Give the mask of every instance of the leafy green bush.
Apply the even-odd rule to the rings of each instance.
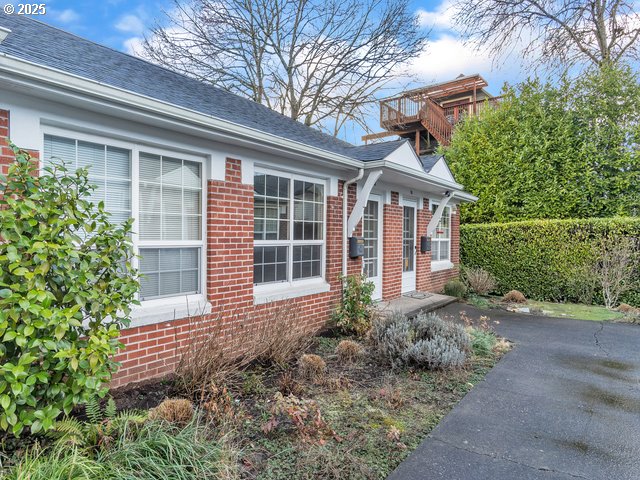
[[[479,356],[489,356],[492,354],[493,348],[497,340],[495,335],[491,332],[486,330],[475,328],[468,328],[468,332],[471,338],[471,347],[474,353]]]
[[[342,301],[335,310],[333,317],[335,323],[347,334],[364,335],[370,330],[374,313],[372,296],[375,286],[372,282],[368,281],[365,275],[350,275],[342,279],[344,283]]]
[[[451,279],[445,284],[443,290],[445,295],[446,295],[462,299],[466,296],[467,292],[467,288],[465,284],[461,280],[457,279]]]
[[[34,163],[28,154],[12,145],[17,160],[9,168],[7,176],[0,179],[0,269],[0,427],[18,435],[28,426],[32,433],[50,429],[61,412],[69,413],[74,406],[97,394],[103,394],[116,365],[111,358],[117,351],[119,330],[128,324],[130,308],[138,288],[137,274],[129,262],[132,256],[131,221],[121,225],[111,223],[102,203],[95,205],[88,200],[93,187],[89,184],[86,168],[73,173],[60,166],[37,177]]]
[[[631,239],[635,249],[632,261],[636,274],[640,268],[640,218],[620,217],[605,219],[555,220],[539,220],[505,223],[462,225],[460,234],[461,262],[467,267],[482,268],[492,273],[497,280],[496,293],[503,294],[513,289],[519,290],[528,298],[545,301],[580,302],[590,298],[596,303],[603,304],[602,286],[596,274],[603,243],[615,245],[625,238]],[[639,306],[640,292],[636,289],[624,294],[620,301]]]
[[[420,313],[415,318],[409,318],[401,314],[397,313],[386,319],[376,322],[372,331],[372,338],[378,352],[383,359],[395,367],[402,367],[412,365],[429,369],[442,369],[462,366],[466,359],[466,353],[471,349],[471,339],[462,326],[451,322],[445,322],[436,315]]]

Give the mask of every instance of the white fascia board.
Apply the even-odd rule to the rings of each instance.
[[[362,168],[363,162],[338,154],[258,130],[182,107],[171,104],[149,97],[57,70],[0,53],[0,79],[6,72],[8,81],[16,81],[18,76],[23,77],[31,87],[46,84],[74,94],[77,98],[95,97],[111,104],[119,104],[185,123],[225,133],[244,141],[249,145],[264,144],[320,158],[345,167]]]
[[[365,167],[366,170],[375,169],[383,169],[397,174],[405,178],[409,182],[417,182],[430,187],[435,187],[440,189],[449,190],[454,198],[462,202],[475,202],[479,198],[464,191],[464,186],[458,183],[448,181],[425,172],[402,166],[395,163],[382,160],[371,162],[366,162]]]

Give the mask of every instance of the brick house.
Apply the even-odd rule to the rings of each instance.
[[[187,317],[196,310],[212,316],[231,308],[255,315],[288,301],[301,308],[299,320],[313,330],[325,324],[341,294],[340,274],[364,272],[375,284],[376,299],[391,299],[413,291],[437,291],[459,271],[459,203],[476,200],[457,183],[441,157],[418,157],[407,140],[355,146],[323,134],[250,101],[25,17],[0,15],[0,169],[13,161],[4,139],[8,137],[19,146],[31,150],[44,166],[61,158],[75,166],[90,166],[90,178],[98,186],[94,200],[103,200],[115,219],[135,218],[133,242],[139,258],[136,265],[144,275],[131,327],[121,334],[126,350],[118,356],[123,365],[114,381],[114,386],[166,374],[176,367],[178,347],[184,342]],[[364,255],[351,258],[346,247],[354,235],[364,240]],[[429,236],[428,248],[420,249],[422,236]]]

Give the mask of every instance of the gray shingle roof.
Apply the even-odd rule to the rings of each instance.
[[[420,159],[424,168],[425,172],[429,173],[431,170],[440,159],[443,158],[443,155],[437,154],[432,154],[428,155],[424,155],[420,156]]]
[[[318,131],[273,111],[262,105],[140,59],[87,40],[27,17],[0,13],[0,25],[12,31],[0,45],[0,52],[34,63],[59,70],[204,114],[331,152],[364,161],[381,159],[400,145],[398,141],[367,146],[355,146]]]

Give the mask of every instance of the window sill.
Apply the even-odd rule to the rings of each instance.
[[[330,285],[323,279],[315,279],[301,282],[296,282],[293,284],[287,283],[272,285],[254,286],[254,305],[259,305],[276,301],[290,299],[309,295],[330,292]]]
[[[132,328],[164,322],[182,319],[191,316],[210,313],[212,309],[211,305],[204,295],[198,294],[179,297],[173,297],[144,301],[138,306],[134,306],[131,315],[132,320],[129,328]]]
[[[448,261],[437,261],[431,263],[431,272],[436,272],[444,270],[446,270],[454,268],[454,264],[452,262]]]

